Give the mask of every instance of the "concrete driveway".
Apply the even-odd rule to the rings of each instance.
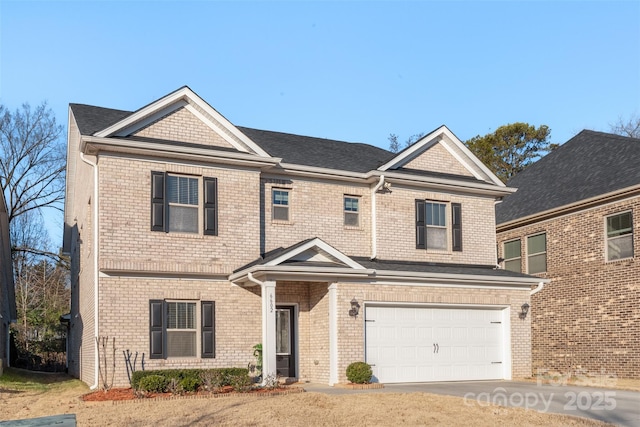
[[[392,392],[399,393],[410,393],[421,392],[462,397],[465,405],[487,405],[491,403],[525,408],[545,412],[563,414],[590,418],[625,427],[640,427],[640,392],[601,388],[560,385],[538,384],[534,382],[500,381],[475,381],[471,382],[388,384],[382,389],[354,390],[315,384],[304,384],[305,391],[332,394],[384,393]]]

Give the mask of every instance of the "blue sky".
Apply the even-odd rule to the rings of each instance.
[[[501,125],[518,121],[550,126],[552,142],[563,143],[584,128],[606,131],[618,118],[640,113],[640,1],[511,1],[474,2],[398,1],[257,1],[49,1],[45,2],[0,0],[0,102],[13,110],[25,101],[35,105],[46,100],[66,128],[68,103],[82,103],[132,111],[186,84],[236,125],[364,143],[387,148],[389,133],[399,134],[401,142],[413,134],[446,125],[462,140],[491,132]],[[52,213],[47,220],[53,241],[60,241],[62,217]]]

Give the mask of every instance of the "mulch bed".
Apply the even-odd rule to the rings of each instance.
[[[132,388],[113,388],[107,391],[99,390],[81,396],[81,399],[86,402],[99,402],[110,401],[114,402],[133,401],[139,401],[158,400],[188,398],[202,398],[219,397],[233,395],[266,396],[272,396],[295,393],[304,392],[304,389],[300,387],[281,387],[273,389],[257,388],[244,393],[235,392],[232,387],[227,386],[215,393],[204,391],[175,395],[171,393],[148,393],[143,397],[136,396]]]

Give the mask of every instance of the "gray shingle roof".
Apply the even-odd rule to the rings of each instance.
[[[506,197],[503,202],[496,205],[496,223],[500,224],[520,218],[639,184],[640,180],[640,139],[631,138],[588,130],[584,130],[555,150],[513,177],[506,186],[518,188],[517,192]]]
[[[359,143],[348,143],[341,141],[312,137],[302,136],[278,132],[260,130],[243,127],[237,128],[272,156],[282,158],[286,163],[325,168],[345,170],[355,172],[367,172],[375,169],[397,155],[391,152],[371,145]]]
[[[111,109],[81,104],[70,104],[70,107],[73,112],[77,124],[82,135],[91,135],[112,125],[133,113],[129,111]]]

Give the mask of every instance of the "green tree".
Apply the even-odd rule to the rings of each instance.
[[[499,127],[495,132],[483,136],[477,135],[464,143],[493,173],[495,173],[504,183],[548,152],[553,149],[553,145],[549,143],[550,131],[549,127],[545,125],[537,127],[525,123],[517,122]]]

